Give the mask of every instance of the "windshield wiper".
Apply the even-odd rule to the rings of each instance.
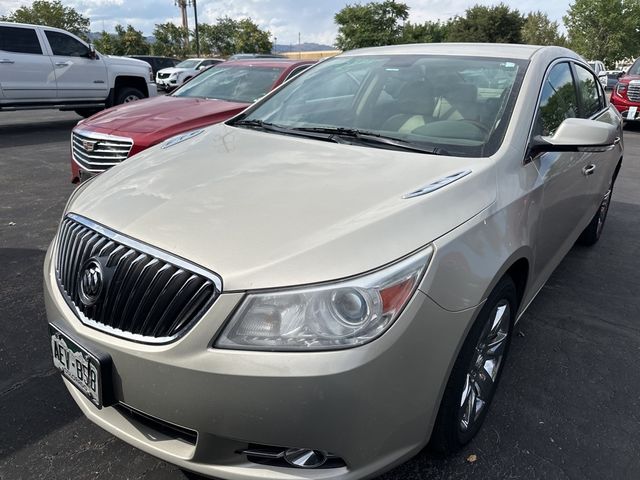
[[[446,150],[438,147],[425,147],[417,145],[411,142],[394,137],[382,135],[378,133],[342,127],[299,127],[292,130],[303,132],[327,134],[332,136],[333,140],[339,143],[353,143],[353,140],[365,142],[369,144],[374,144],[392,147],[398,149],[436,155],[450,155]]]
[[[287,135],[291,135],[317,139],[328,141],[335,141],[330,134],[325,134],[321,132],[305,131],[297,129],[294,129],[256,119],[246,119],[248,120],[241,119],[229,124],[232,126],[260,129],[259,130],[274,132]]]

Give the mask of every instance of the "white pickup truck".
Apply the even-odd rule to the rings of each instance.
[[[45,26],[0,22],[0,111],[45,108],[72,110],[83,116],[88,116],[102,109],[123,103],[157,95],[157,90],[150,65],[143,61],[100,54],[92,46],[66,31]]]

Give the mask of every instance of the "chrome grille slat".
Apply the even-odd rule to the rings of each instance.
[[[82,168],[92,171],[102,171],[120,163],[128,157],[133,146],[133,140],[129,138],[95,133],[84,131],[74,131],[72,134],[71,145],[73,158]],[[93,148],[88,151],[83,142],[88,142]]]
[[[58,236],[56,259],[56,276],[61,292],[80,320],[84,324],[113,335],[145,343],[167,343],[182,335],[194,324],[221,293],[222,285],[221,279],[212,272],[112,231],[83,217],[70,213],[63,219]],[[79,281],[87,264],[100,263],[104,287],[95,303],[88,301],[85,293],[81,300]]]
[[[627,91],[627,96],[630,101],[632,101],[636,102],[640,101],[640,83],[635,83],[632,81],[629,85]]]

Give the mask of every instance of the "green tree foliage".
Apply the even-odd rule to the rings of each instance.
[[[628,57],[636,57],[640,48],[640,2],[636,0],[575,0],[563,18],[568,34],[570,47],[588,59],[604,61],[607,65],[611,66],[616,62]]]
[[[150,46],[144,37],[141,31],[135,29],[133,26],[129,25],[126,28],[121,25],[115,25],[116,34],[110,34],[103,30],[100,37],[94,41],[97,50],[105,54],[118,55],[145,55],[150,53]]]
[[[338,27],[338,35],[336,41],[336,47],[345,50],[364,47],[397,44],[402,40],[402,23],[408,19],[409,13],[409,8],[406,4],[389,0],[380,2],[371,2],[364,5],[360,4],[348,5],[335,14],[334,20]]]
[[[272,48],[272,44],[269,32],[261,29],[257,24],[250,19],[235,20],[228,17],[218,19],[216,24],[203,24],[199,27],[201,50],[208,54],[224,56],[229,56],[238,53],[269,53]]]
[[[406,22],[403,27],[401,41],[403,43],[437,43],[444,42],[447,36],[448,24],[439,22],[430,22],[428,21],[422,24],[414,24],[410,22]]]
[[[558,22],[551,21],[546,14],[540,11],[536,11],[529,13],[526,17],[522,30],[522,39],[524,43],[535,45],[553,45],[564,46],[566,43],[566,38],[560,34]]]
[[[188,43],[189,33],[187,29],[178,26],[169,22],[162,24],[156,24],[153,34],[155,38],[155,42],[151,48],[153,55],[166,56],[180,58],[186,58],[191,52]]]
[[[502,3],[495,6],[476,5],[466,10],[464,17],[457,16],[452,19],[449,25],[447,35],[447,41],[458,42],[517,43],[522,43],[522,29],[525,21],[523,15],[517,10],[512,10],[506,5]]]
[[[0,17],[0,20],[4,21],[42,25],[53,27],[60,28],[86,39],[88,36],[90,24],[90,20],[71,7],[65,7],[62,2],[56,0],[52,1],[44,0],[36,0],[29,6],[22,6],[8,15]]]

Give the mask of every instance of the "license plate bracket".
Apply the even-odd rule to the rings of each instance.
[[[112,363],[111,358],[108,354],[98,351],[94,348],[88,349],[82,345],[72,337],[53,324],[49,324],[49,329],[54,367],[99,409],[113,404],[112,385]]]

